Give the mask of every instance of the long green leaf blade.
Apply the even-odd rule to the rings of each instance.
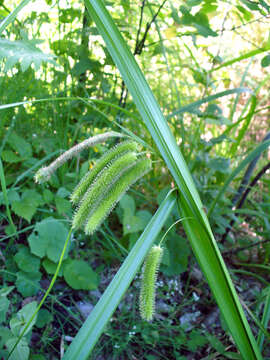
[[[253,92],[249,89],[244,87],[238,87],[240,88],[236,88],[227,90],[217,93],[196,101],[190,104],[183,106],[177,110],[174,111],[170,114],[166,116],[166,119],[170,119],[170,118],[185,112],[193,112],[197,110],[202,104],[210,102],[222,97],[227,96],[233,94],[240,94],[246,92],[250,93]]]

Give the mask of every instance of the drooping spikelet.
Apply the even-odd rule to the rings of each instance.
[[[112,210],[116,204],[121,198],[128,189],[133,184],[146,173],[151,170],[151,160],[147,158],[143,158],[138,160],[125,170],[111,186],[109,190],[104,192],[104,196],[95,209],[95,211],[91,212],[87,220],[85,227],[85,232],[88,234],[93,234]]]
[[[78,204],[82,199],[88,189],[95,180],[97,176],[108,164],[112,162],[127,152],[134,152],[138,150],[138,142],[128,140],[117,145],[107,152],[98,160],[94,166],[82,179],[76,187],[73,192],[71,196],[71,200],[74,204]]]
[[[123,137],[123,134],[112,131],[108,132],[94,136],[74,146],[62,154],[47,167],[43,167],[36,172],[34,178],[37,183],[42,183],[48,181],[53,173],[61,166],[67,161],[78,154],[83,150],[90,147],[103,142],[112,137]]]
[[[108,196],[108,191],[114,183],[121,180],[119,177],[122,173],[136,162],[137,157],[136,153],[132,152],[127,152],[118,157],[113,159],[110,164],[107,164],[97,176],[95,180],[83,197],[80,203],[73,219],[73,228],[77,228],[85,223],[86,221],[93,212],[95,212],[101,201]]]
[[[163,248],[155,245],[151,249],[145,261],[143,268],[141,284],[140,293],[140,312],[142,319],[149,321],[153,319],[155,308],[155,289],[158,272],[163,253]]]

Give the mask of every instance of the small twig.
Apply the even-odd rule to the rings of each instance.
[[[252,23],[259,22],[263,19],[268,19],[270,16],[270,15],[267,15],[263,16],[259,18],[252,20],[244,24],[243,24],[236,26],[233,27],[229,29],[225,29],[217,30],[218,32],[225,31],[233,31],[240,28],[248,25]]]
[[[240,199],[235,209],[235,213],[237,213],[237,210],[241,208],[243,205],[248,195],[251,190],[256,184],[261,177],[265,174],[268,169],[270,169],[270,162],[264,166],[254,178],[247,187]],[[230,230],[234,224],[235,223],[235,219],[232,219],[229,225],[226,229],[225,232],[222,237],[221,242],[223,244]]]
[[[139,25],[136,37],[135,49],[134,50],[133,55],[140,55],[145,45],[146,38],[150,29],[152,24],[153,24],[157,17],[159,13],[165,4],[167,0],[164,0],[162,4],[159,7],[157,11],[154,15],[152,19],[149,23],[147,23],[143,36],[141,40],[139,40],[139,38],[141,31],[143,17],[143,13],[145,5],[145,0],[143,0],[141,7],[141,11],[140,16]],[[124,108],[125,107],[128,94],[128,90],[125,85],[124,81],[122,81],[121,88],[121,94],[119,102],[119,106],[120,106]]]
[[[265,243],[266,243],[270,242],[270,239],[266,239],[266,240],[257,241],[257,242],[250,244],[246,246],[240,247],[233,249],[227,249],[229,250],[222,251],[222,255],[226,255],[224,256],[231,254],[229,255],[234,254],[243,251],[252,247],[259,246]]]

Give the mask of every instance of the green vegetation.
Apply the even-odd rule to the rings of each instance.
[[[246,359],[266,359],[270,357],[270,335],[268,328],[270,317],[269,256],[270,205],[269,156],[269,88],[270,45],[269,28],[270,6],[264,1],[238,0],[231,2],[201,0],[150,2],[86,0],[82,3],[23,0],[19,5],[11,0],[0,2],[0,184],[0,261],[1,268],[0,311],[0,358],[13,360],[72,359]]]

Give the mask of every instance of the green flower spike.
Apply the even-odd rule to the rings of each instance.
[[[159,266],[162,258],[163,252],[163,248],[155,245],[151,249],[145,261],[143,268],[141,285],[140,292],[140,312],[142,319],[149,321],[153,319],[155,308],[155,289]]]
[[[133,184],[146,173],[151,170],[151,160],[147,158],[143,158],[138,160],[128,168],[120,175],[116,181],[112,184],[110,189],[104,191],[104,198],[100,201],[98,206],[95,209],[95,211],[91,212],[87,221],[85,228],[85,232],[88,234],[93,234],[109,214],[123,195],[129,188]]]
[[[94,182],[89,189],[85,194],[80,203],[73,219],[73,227],[77,228],[85,223],[89,216],[89,215],[93,213],[103,199],[108,193],[108,189],[118,180],[121,173],[122,173],[133,164],[136,162],[137,156],[134,152],[128,152],[115,159],[100,172],[97,176]]]
[[[93,183],[98,175],[109,163],[118,158],[122,155],[128,152],[136,152],[139,146],[137,142],[128,140],[117,145],[107,152],[98,160],[94,166],[82,179],[76,187],[73,192],[71,196],[71,200],[74,204],[78,204],[82,199],[88,189]]]

